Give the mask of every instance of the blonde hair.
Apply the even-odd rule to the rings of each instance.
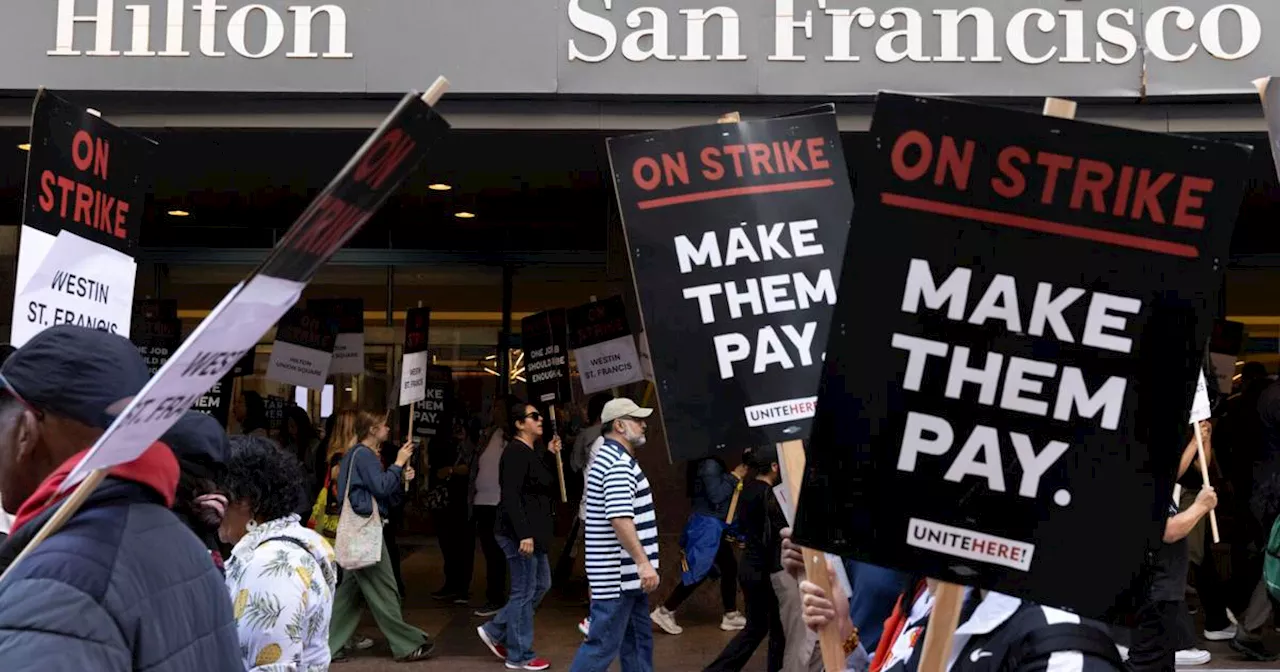
[[[356,436],[355,426],[357,419],[357,412],[353,410],[343,410],[337,412],[333,425],[332,433],[329,438],[329,444],[327,452],[327,458],[331,459],[336,455],[343,453],[357,443],[360,438]]]

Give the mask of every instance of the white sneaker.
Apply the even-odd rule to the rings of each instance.
[[[735,611],[724,615],[721,622],[720,627],[723,631],[738,631],[745,629],[746,620],[744,615],[737,611]]]
[[[665,607],[660,606],[651,613],[651,621],[668,634],[675,635],[681,634],[684,630],[677,623],[673,612],[667,610]]]
[[[1127,647],[1117,644],[1116,647],[1122,662],[1128,662],[1129,658],[1129,647]]]
[[[375,643],[372,639],[357,634],[352,636],[348,641],[346,647],[352,649],[362,651],[367,650],[373,647]]]
[[[1211,660],[1211,655],[1209,651],[1198,649],[1188,649],[1176,652],[1175,661],[1177,666],[1196,666],[1208,664]]]
[[[1213,631],[1205,630],[1202,636],[1207,640],[1213,642],[1229,641],[1236,636],[1238,629],[1236,625],[1231,625],[1221,630]]]

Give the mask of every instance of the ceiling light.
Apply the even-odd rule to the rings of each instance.
[[[170,210],[166,213],[170,216],[177,217],[186,217],[190,215],[188,211],[177,209]]]
[[[31,147],[30,143],[21,143],[17,145],[18,149],[22,151],[29,151]]]
[[[428,184],[428,189],[435,191],[448,191],[452,189],[451,185],[446,184],[442,183],[434,183],[429,185]]]
[[[474,218],[477,216],[473,213],[465,211],[455,213],[455,217],[463,219],[469,219]]]

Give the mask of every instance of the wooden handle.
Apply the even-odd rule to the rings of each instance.
[[[59,530],[79,509],[96,488],[105,478],[109,470],[105,469],[95,469],[87,476],[66,499],[55,514],[51,517],[0,576],[0,583],[26,557],[32,552],[44,541]]]
[[[556,465],[559,488],[562,503],[567,503],[567,493],[561,452],[563,449],[563,443],[561,443],[561,450],[554,453]],[[548,410],[551,418],[553,431],[553,439],[558,436],[558,431],[555,405],[549,405]]]
[[[734,111],[723,115],[717,119],[717,123],[723,124],[738,123],[741,121],[740,112]]]
[[[1210,487],[1208,464],[1204,448],[1202,434],[1198,423],[1195,424],[1194,431],[1196,440],[1198,459],[1204,487]],[[1215,544],[1220,543],[1220,536],[1215,510],[1210,510],[1209,514],[1209,518],[1213,540]]]
[[[945,672],[954,636],[963,603],[964,587],[940,581],[934,595],[934,605],[928,621],[918,672]]]
[[[1046,97],[1041,115],[1046,116],[1070,119],[1075,119],[1078,104],[1074,101],[1057,98]]]
[[[413,429],[415,416],[416,402],[411,403],[409,420],[408,424],[407,441],[413,441]],[[404,491],[408,492],[410,488],[410,481],[406,478],[404,481]]]
[[[425,102],[434,107],[440,99],[448,90],[450,86],[449,82],[444,76],[439,76],[420,98]]]
[[[847,657],[844,651],[844,644],[840,637],[838,625],[831,624],[819,630],[818,637],[825,670],[845,670]],[[829,596],[833,596],[833,584],[824,554],[812,549],[802,548],[805,563],[806,579],[815,584]]]
[[[742,488],[741,486],[741,482],[738,483],[740,484],[736,487],[731,499],[725,521],[726,524],[732,524],[734,519]]]

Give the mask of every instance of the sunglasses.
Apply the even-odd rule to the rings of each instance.
[[[535,411],[527,414],[521,418],[522,420],[527,419],[531,419],[535,421],[541,421],[543,416],[540,413]]]
[[[3,374],[0,374],[0,390],[14,398],[20,404],[29,411],[35,415],[38,420],[44,420],[44,413],[28,401],[17,391]]]

